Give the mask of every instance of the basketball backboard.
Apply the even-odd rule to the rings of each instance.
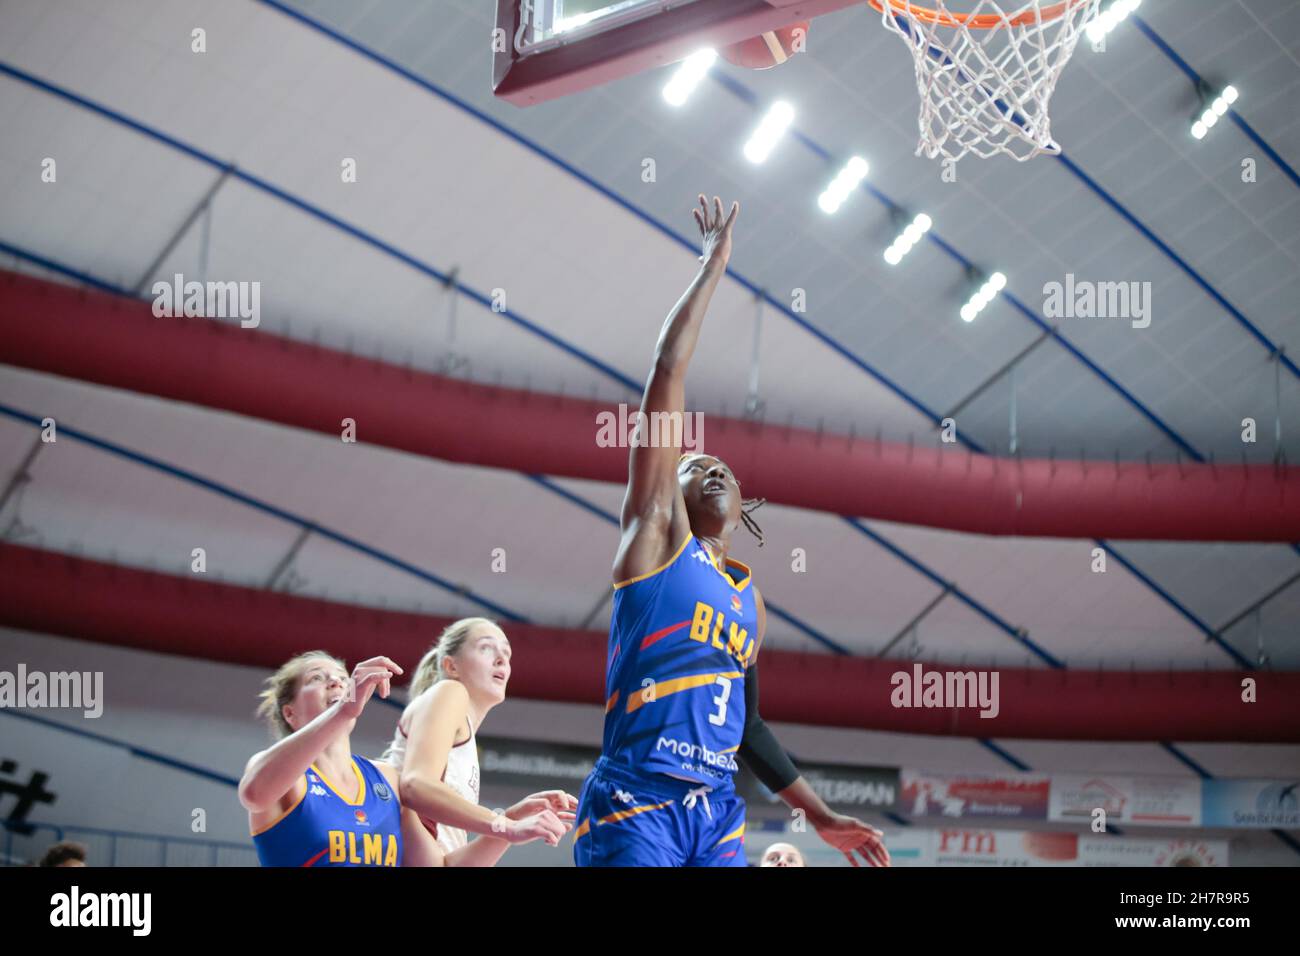
[[[864,2],[860,0],[497,0],[496,30],[493,37],[493,87],[495,95],[519,106],[536,104],[686,58],[700,48],[725,46],[778,28]]]

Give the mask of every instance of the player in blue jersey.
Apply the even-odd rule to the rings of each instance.
[[[738,203],[724,219],[722,202],[715,196],[712,209],[702,194],[694,214],[704,242],[701,269],[662,327],[630,454],[628,485],[621,516],[622,538],[613,564],[614,599],[608,648],[603,752],[580,795],[574,850],[577,865],[744,866],[745,805],[733,786],[739,760],[855,865],[890,865],[881,832],[860,821],[831,811],[799,774],[758,713],[757,660],[766,625],[765,607],[747,566],[729,556],[732,534],[742,525],[758,533],[734,476],[723,461],[701,453],[681,455],[685,376],[711,296],[727,267]]]
[[[239,798],[249,813],[250,828],[262,866],[400,866],[403,862],[403,817],[395,771],[350,752],[350,731],[374,691],[387,697],[391,679],[403,671],[387,657],[374,657],[356,666],[350,679],[344,663],[318,650],[293,658],[268,680],[259,712],[267,717],[280,740],[251,758],[238,788]],[[407,831],[420,827],[418,819],[408,819]]]
[[[562,836],[568,826],[547,810],[545,825],[538,825],[539,804],[553,802],[554,793],[535,794],[511,808],[501,825],[499,837],[488,834],[447,853],[417,813],[400,802],[400,769],[387,761],[372,761],[351,751],[349,734],[374,691],[387,698],[392,678],[402,674],[401,668],[387,657],[374,657],[357,665],[350,678],[343,662],[320,650],[293,657],[267,680],[259,711],[279,739],[273,746],[251,757],[239,786],[239,798],[249,813],[250,829],[262,866],[492,866],[511,844]]]

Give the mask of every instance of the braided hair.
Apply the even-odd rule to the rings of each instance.
[[[766,503],[766,498],[742,498],[742,509],[741,518],[745,527],[757,540],[758,547],[764,547],[764,536],[760,526],[752,516],[753,512]]]
[[[753,512],[767,502],[765,498],[741,498],[741,517],[743,526],[757,539],[758,547],[763,547],[765,539],[761,528],[752,516]],[[684,461],[690,458],[697,457],[704,453],[684,453],[679,457],[678,466]],[[741,482],[733,478],[739,488]]]

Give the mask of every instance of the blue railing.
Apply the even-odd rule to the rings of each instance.
[[[74,841],[87,846],[87,864],[96,867],[132,866],[258,866],[257,854],[250,843],[237,843],[78,826],[37,823],[17,824],[0,819],[4,837],[0,844],[0,866],[19,866],[37,862],[51,843],[66,840]]]

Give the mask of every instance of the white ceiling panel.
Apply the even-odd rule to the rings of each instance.
[[[1101,662],[1135,662],[1145,666],[1199,666],[1206,660],[1219,667],[1231,667],[1231,659],[1216,649],[1206,649],[1202,634],[1112,558],[1108,558],[1105,572],[1092,572],[1094,542],[1051,539],[1015,539],[950,533],[883,523],[871,523],[881,534],[964,590],[1016,628],[1023,628],[1037,645],[1072,667],[1094,667]]]

